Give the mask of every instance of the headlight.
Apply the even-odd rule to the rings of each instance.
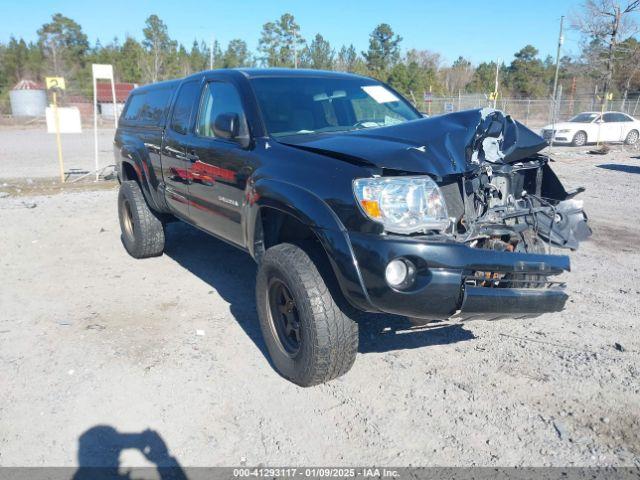
[[[444,230],[449,223],[446,206],[440,190],[434,181],[427,175],[417,177],[385,177],[356,179],[353,183],[355,196],[362,211],[371,219],[384,225],[386,231],[394,233],[406,234],[431,230]]]
[[[561,129],[563,130],[559,130],[555,133],[557,133],[561,134],[568,133],[572,130],[568,129]]]

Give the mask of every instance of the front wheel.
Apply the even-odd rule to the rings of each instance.
[[[587,136],[585,132],[581,131],[579,131],[574,135],[572,143],[573,146],[584,146],[587,142]]]
[[[270,248],[266,251],[259,268],[256,285],[256,301],[261,330],[272,361],[277,371],[284,377],[301,386],[306,387],[323,383],[345,374],[354,364],[358,346],[358,325],[342,312],[334,300],[325,282],[307,253],[297,246],[285,243]]]

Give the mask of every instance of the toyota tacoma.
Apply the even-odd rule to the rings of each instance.
[[[580,201],[574,198],[582,189],[566,190],[550,166],[544,139],[501,111],[489,109],[467,110],[426,119],[393,88],[368,77],[323,71],[274,69],[242,69],[201,72],[182,79],[135,88],[125,105],[113,143],[119,181],[118,211],[124,247],[136,259],[163,254],[166,222],[179,219],[247,252],[258,264],[255,295],[259,322],[273,365],[282,376],[304,387],[322,383],[348,372],[358,350],[358,312],[388,313],[419,319],[523,318],[562,310],[567,300],[563,282],[554,277],[570,269],[569,257],[550,250],[573,249],[591,233]]]

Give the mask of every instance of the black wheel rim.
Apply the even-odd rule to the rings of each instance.
[[[131,208],[129,201],[126,199],[124,199],[122,207],[123,227],[125,235],[130,239],[134,239],[134,230],[135,230]]]
[[[282,351],[289,356],[293,357],[299,352],[301,344],[301,331],[299,313],[294,299],[288,287],[280,279],[274,278],[269,282],[268,295],[270,323],[273,335]]]

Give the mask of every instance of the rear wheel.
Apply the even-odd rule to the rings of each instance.
[[[351,368],[355,360],[358,344],[358,325],[338,307],[316,266],[304,250],[291,244],[284,243],[268,249],[265,253],[258,272],[256,286],[256,300],[261,330],[273,364],[280,374],[298,385],[306,387],[326,382],[344,374]]]
[[[585,132],[583,131],[578,131],[574,136],[572,141],[572,145],[575,146],[584,146],[587,142],[587,136]]]
[[[630,145],[635,145],[638,143],[639,137],[639,132],[636,130],[631,130],[627,135],[626,139],[625,140],[625,144]]]
[[[164,249],[165,237],[163,224],[159,217],[150,209],[137,182],[132,180],[121,183],[118,198],[118,212],[121,229],[121,238],[124,246],[128,253],[135,258],[143,258],[161,255]]]

